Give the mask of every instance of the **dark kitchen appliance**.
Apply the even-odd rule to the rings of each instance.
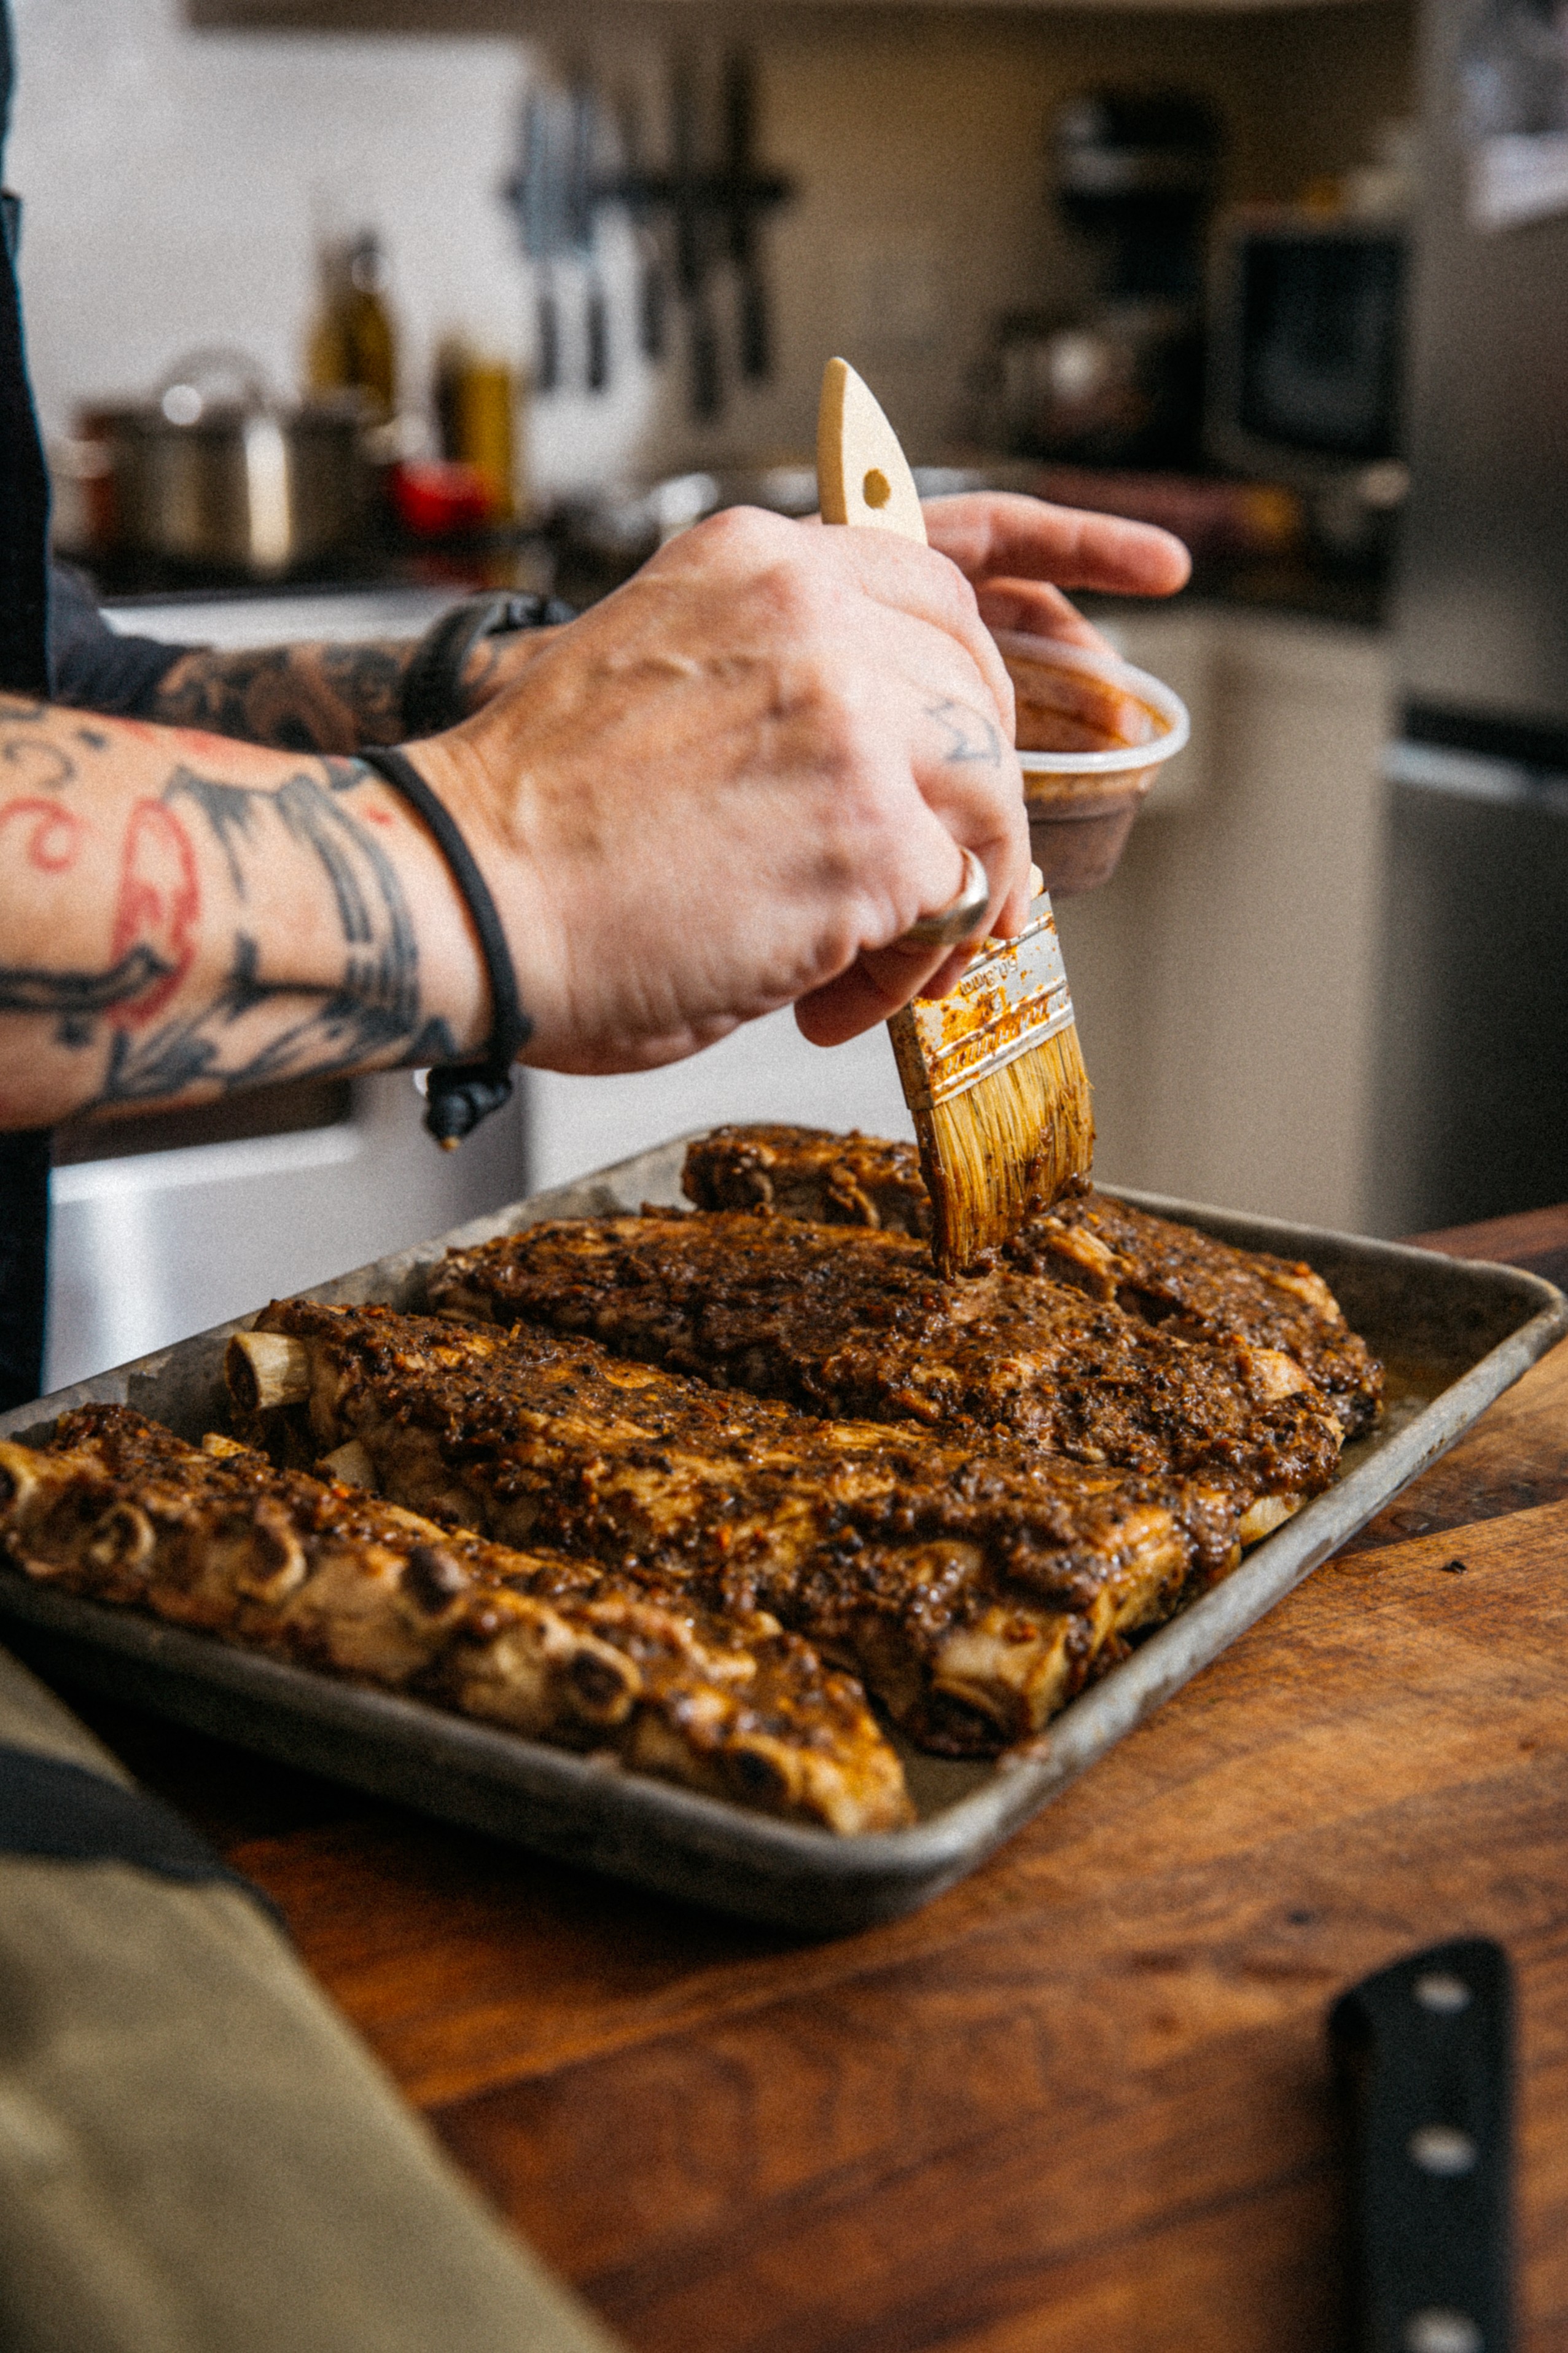
[[[1385,937],[1371,1191],[1375,1224],[1387,1232],[1477,1219],[1558,1200],[1568,1187],[1568,31],[1560,11],[1428,0],[1423,25],[1423,196],[1416,221],[1409,405],[1410,497],[1402,540],[1395,613],[1402,733],[1390,760]]]
[[[1053,131],[1052,159],[1058,208],[1068,227],[1094,248],[1099,289],[1096,303],[1076,319],[1022,313],[1003,322],[1000,332],[1002,398],[1009,445],[1018,454],[1113,465],[1183,465],[1197,455],[1201,417],[1203,356],[1203,252],[1221,153],[1218,123],[1205,103],[1176,94],[1137,95],[1109,90],[1084,94],[1063,110]]]
[[[1402,375],[1409,238],[1403,220],[1293,206],[1239,209],[1222,219],[1215,239],[1210,281],[1205,438],[1211,454],[1229,469],[1286,483],[1305,496],[1323,553],[1364,561],[1386,556],[1408,480],[1403,459]]]

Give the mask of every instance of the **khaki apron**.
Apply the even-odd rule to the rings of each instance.
[[[316,1987],[257,1897],[222,1875],[199,1883],[124,1862],[0,1852],[0,2343],[7,2353],[616,2353],[614,2341],[485,2207]],[[117,1763],[32,1676],[0,1651],[0,1743],[28,1756],[12,1766],[14,1791],[45,1771],[31,1760],[51,1757],[130,1788]]]

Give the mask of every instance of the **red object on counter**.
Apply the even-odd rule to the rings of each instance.
[[[454,460],[418,459],[400,461],[389,470],[388,486],[393,507],[402,526],[415,537],[444,538],[485,525],[495,516],[495,497],[484,476],[472,465]]]

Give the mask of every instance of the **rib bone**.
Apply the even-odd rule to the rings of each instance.
[[[236,1333],[226,1353],[226,1377],[232,1394],[246,1400],[248,1411],[263,1412],[302,1402],[309,1396],[310,1354],[286,1336],[261,1331]]]
[[[252,1449],[194,1450],[128,1409],[95,1405],[64,1416],[49,1449],[0,1448],[0,1550],[29,1576],[99,1599],[137,1605],[164,1619],[319,1668],[426,1697],[543,1740],[614,1753],[638,1770],[843,1833],[895,1828],[911,1818],[900,1765],[854,1684],[758,1612],[721,1622],[670,1579],[644,1578],[637,1588],[577,1560],[510,1551],[468,1533],[445,1531],[405,1510],[274,1466]]]
[[[382,1492],[447,1526],[470,1526],[508,1544],[558,1547],[637,1577],[675,1577],[710,1609],[768,1611],[864,1677],[897,1720],[929,1746],[982,1754],[1033,1732],[1118,1651],[1121,1636],[1168,1613],[1184,1591],[1223,1572],[1236,1559],[1236,1500],[1193,1481],[1142,1479],[1047,1458],[992,1457],[982,1440],[943,1444],[924,1431],[820,1419],[614,1357],[594,1345],[524,1326],[505,1334],[372,1308],[336,1309],[300,1300],[269,1307],[263,1323],[308,1346],[312,1363],[309,1405],[243,1425],[308,1461],[353,1437],[368,1451]]]

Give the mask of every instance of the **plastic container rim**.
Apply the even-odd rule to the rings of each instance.
[[[1074,670],[1123,688],[1149,708],[1166,731],[1147,743],[1099,752],[1018,750],[1016,755],[1025,776],[1055,775],[1107,776],[1143,770],[1164,762],[1185,746],[1191,733],[1190,714],[1181,698],[1160,679],[1117,658],[1068,643],[1011,631],[994,632],[999,650],[1060,669]]]

